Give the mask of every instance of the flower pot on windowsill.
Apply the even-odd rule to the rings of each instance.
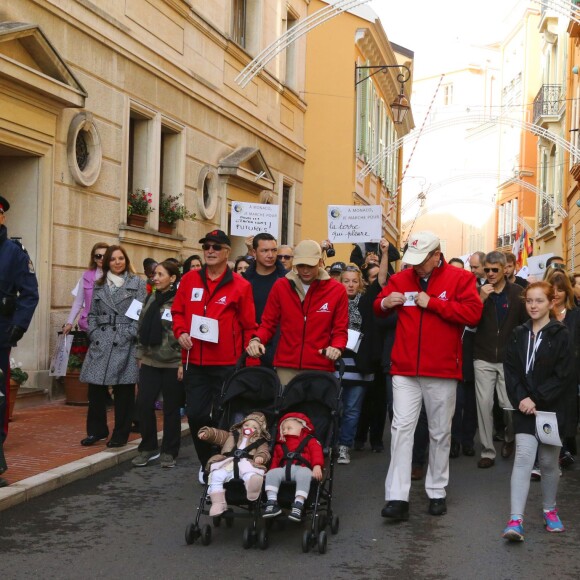
[[[147,215],[131,214],[127,216],[127,225],[140,228],[144,228],[146,223],[148,219]]]
[[[66,404],[79,406],[88,405],[88,383],[82,383],[79,379],[80,371],[76,370],[68,370],[63,379],[65,392]]]
[[[170,223],[162,221],[159,221],[159,227],[158,229],[159,233],[168,234],[173,234],[176,227],[176,223]]]

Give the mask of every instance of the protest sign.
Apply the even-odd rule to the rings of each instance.
[[[259,233],[269,233],[275,237],[278,237],[279,212],[279,206],[271,204],[262,204],[233,201],[232,205],[230,229],[230,235],[247,237],[255,235]]]
[[[355,206],[333,205],[328,207],[328,240],[333,243],[378,242],[382,236],[382,217],[381,206]]]

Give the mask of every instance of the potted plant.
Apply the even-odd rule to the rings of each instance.
[[[128,195],[127,212],[127,223],[132,226],[144,228],[149,214],[154,211],[152,204],[152,194],[142,189],[137,189],[134,193],[130,192]]]
[[[13,413],[17,395],[20,387],[23,384],[28,380],[28,373],[23,370],[21,361],[17,363],[14,358],[10,358],[10,384],[9,407],[9,420],[12,420]]]
[[[168,195],[162,194],[160,199],[159,210],[159,232],[164,233],[171,234],[178,220],[191,219],[195,219],[195,213],[189,212],[183,204],[179,203],[179,198],[182,197],[182,194],[172,196]]]
[[[71,346],[71,352],[68,360],[67,373],[63,379],[66,399],[66,404],[73,405],[88,405],[88,384],[80,382],[79,378],[81,369],[87,352],[87,347],[83,345],[77,346]]]

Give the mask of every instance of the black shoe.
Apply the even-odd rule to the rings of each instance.
[[[446,502],[446,498],[437,498],[433,499],[430,499],[428,512],[432,515],[437,516],[443,515],[447,513]]]
[[[262,518],[273,518],[278,516],[283,512],[275,500],[268,500],[265,506],[265,508],[262,514]]]
[[[409,502],[397,500],[392,500],[387,503],[381,512],[381,516],[387,518],[398,520],[408,520],[409,516]]]
[[[291,509],[288,515],[288,519],[295,522],[302,522],[302,517],[304,504],[302,503],[294,502],[291,507]]]
[[[127,442],[120,442],[112,440],[109,440],[106,445],[109,448],[118,448],[123,447],[127,445]]]
[[[381,443],[382,444],[372,445],[371,449],[373,453],[382,453],[384,450],[384,445]]]
[[[459,457],[460,453],[460,443],[456,441],[452,441],[451,443],[449,457],[451,458],[455,458]]]
[[[106,439],[106,437],[99,437],[90,435],[83,439],[80,443],[83,446],[91,446],[98,442],[99,441]]]
[[[475,455],[475,450],[473,446],[471,446],[463,445],[462,449],[464,457],[465,456],[471,457]]]

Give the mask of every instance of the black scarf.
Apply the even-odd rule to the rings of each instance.
[[[144,346],[156,346],[162,344],[162,327],[160,310],[163,305],[175,297],[176,289],[171,289],[165,292],[156,292],[148,298],[154,302],[145,312],[142,318],[139,336],[140,343]]]

